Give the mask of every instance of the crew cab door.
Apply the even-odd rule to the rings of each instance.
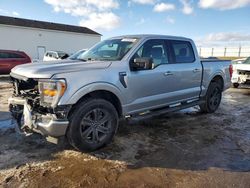
[[[173,91],[175,91],[173,94],[175,95],[175,99],[178,101],[185,101],[189,100],[198,99],[201,91],[202,71],[202,66],[199,58],[196,58],[197,51],[194,51],[195,48],[190,41],[176,40],[168,40],[168,43],[170,48],[172,60],[172,64],[169,67],[168,71],[171,72],[170,78],[172,76],[175,80],[175,87]]]
[[[133,63],[134,59],[143,57],[152,58],[153,64],[151,69],[139,70],[131,70],[127,76],[127,83],[128,91],[126,94],[128,101],[128,105],[126,105],[126,111],[131,113],[161,107],[190,99],[199,98],[202,69],[201,64],[198,64],[193,58],[192,63],[177,63],[179,59],[177,57],[178,53],[174,54],[174,47],[176,47],[174,41],[169,41],[162,39],[150,39],[143,44],[133,56],[130,61],[130,64]],[[189,50],[187,54],[180,51],[181,55],[189,55],[194,52]],[[183,48],[183,46],[179,46],[179,50]],[[191,44],[187,46],[190,47]]]
[[[168,94],[174,89],[174,85],[175,79],[172,77],[168,77],[167,74],[169,68],[170,62],[170,49],[164,39],[150,39],[143,43],[130,59],[130,71],[127,76],[127,91],[126,95],[128,100],[128,105],[125,107],[126,111],[133,112],[141,111],[155,108],[159,107],[169,102]],[[133,70],[132,65],[137,58],[152,58],[152,67],[147,69],[139,69]]]

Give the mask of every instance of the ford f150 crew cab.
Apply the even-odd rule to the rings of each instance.
[[[102,41],[86,52],[76,60],[66,60],[58,62],[41,63],[18,66],[12,70],[11,75],[15,89],[13,96],[9,99],[10,109],[21,131],[30,133],[37,132],[52,140],[56,141],[60,137],[65,135],[70,144],[80,151],[95,150],[111,142],[118,126],[119,118],[129,118],[138,120],[198,105],[203,112],[212,113],[219,107],[223,91],[230,87],[232,70],[230,62],[226,61],[201,61],[199,57],[194,43],[191,39],[180,37],[153,35],[132,35],[116,37]]]

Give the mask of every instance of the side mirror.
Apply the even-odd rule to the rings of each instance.
[[[153,62],[152,58],[135,58],[132,63],[131,66],[133,70],[147,70],[152,69],[152,66]]]

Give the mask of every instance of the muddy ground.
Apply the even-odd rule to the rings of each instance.
[[[39,135],[34,135],[24,138],[15,133],[14,124],[8,112],[7,99],[11,92],[10,85],[7,78],[1,78],[0,87],[0,187],[125,187],[243,187],[250,187],[250,89],[230,89],[224,93],[222,103],[218,111],[213,114],[200,114],[198,108],[192,108],[179,112],[170,114],[144,122],[136,123],[121,123],[119,130],[112,144],[98,151],[90,153],[81,153],[76,151],[64,142],[54,145],[47,142]]]

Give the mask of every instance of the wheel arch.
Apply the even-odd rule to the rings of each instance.
[[[74,104],[72,106],[72,110],[70,111],[74,110],[74,107],[81,102],[90,98],[95,98],[104,99],[108,101],[112,104],[113,104],[116,109],[118,113],[119,117],[121,117],[123,113],[122,107],[123,101],[123,97],[119,89],[114,86],[110,84],[105,84],[95,83],[82,88],[75,93],[69,100],[68,103]]]
[[[209,84],[213,82],[216,82],[219,83],[221,86],[222,91],[224,87],[224,80],[222,76],[221,75],[218,75],[214,76],[211,80]]]
[[[225,84],[225,79],[222,72],[215,72],[214,74],[208,77],[205,76],[205,78],[203,78],[202,86],[202,90],[200,95],[201,97],[205,97],[205,96],[207,93],[209,86],[212,82],[220,82],[222,91],[224,90]]]

